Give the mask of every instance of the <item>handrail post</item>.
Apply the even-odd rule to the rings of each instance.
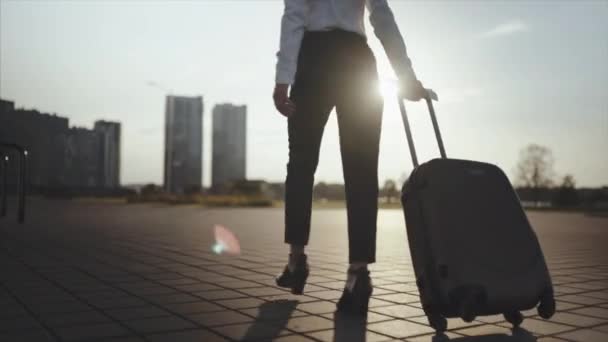
[[[25,220],[25,199],[27,188],[27,163],[28,151],[21,146],[13,143],[0,142],[0,147],[10,149],[15,151],[19,154],[18,161],[18,222],[22,224]],[[6,179],[8,172],[8,159],[4,157],[3,166],[3,188],[4,186],[2,210],[3,217],[6,212],[6,201],[5,197],[7,193],[6,185],[7,181]]]
[[[0,167],[2,180],[2,200],[0,210],[0,217],[5,217],[7,212],[7,194],[8,190],[7,186],[8,180],[8,162],[9,158],[8,155],[1,154],[0,157],[1,158],[0,163]]]
[[[23,223],[25,219],[25,197],[27,189],[27,161],[28,151],[24,149],[20,153],[20,164],[19,187],[19,202],[18,222]]]

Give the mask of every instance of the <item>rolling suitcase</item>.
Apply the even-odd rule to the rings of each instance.
[[[447,158],[440,133],[430,93],[426,100],[442,157],[419,165],[403,100],[398,99],[414,169],[403,187],[401,200],[404,210],[409,246],[422,306],[431,326],[439,333],[447,329],[447,318],[459,317],[468,322],[481,315],[503,314],[506,320],[517,327],[524,319],[520,311],[531,309],[536,306],[540,316],[548,320],[555,312],[555,303],[552,283],[540,245],[515,192],[504,172],[495,165],[479,162]]]

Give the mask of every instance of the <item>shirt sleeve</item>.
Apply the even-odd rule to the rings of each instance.
[[[307,0],[284,0],[285,7],[281,22],[280,50],[277,53],[276,76],[276,83],[289,84],[293,84],[297,67],[297,61],[303,34],[305,30],[308,8]]]
[[[413,70],[411,61],[407,54],[405,43],[397,25],[393,14],[386,0],[366,0],[366,4],[370,14],[370,21],[373,27],[375,35],[381,42],[392,66],[395,72],[401,81],[410,81],[418,79]]]

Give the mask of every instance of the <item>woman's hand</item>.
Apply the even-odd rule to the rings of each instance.
[[[403,83],[400,88],[400,93],[402,97],[408,100],[413,101],[418,101],[428,96],[428,93],[420,81],[414,79],[414,81]]]
[[[274,103],[277,110],[283,115],[287,117],[291,116],[295,111],[295,104],[290,100],[288,96],[288,92],[289,84],[276,84],[274,89],[273,96]]]

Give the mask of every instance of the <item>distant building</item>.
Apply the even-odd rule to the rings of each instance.
[[[99,155],[100,159],[99,177],[100,185],[105,188],[118,188],[120,185],[120,170],[121,148],[121,127],[120,123],[100,120],[95,122],[94,130],[100,134],[100,148]]]
[[[16,109],[13,102],[0,99],[0,141],[16,143],[28,149],[28,167],[27,171],[29,191],[34,192],[67,192],[74,190],[89,189],[93,191],[113,189],[119,186],[120,135],[120,124],[98,121],[94,130],[83,128],[70,128],[68,119],[57,115],[42,113],[36,110]],[[11,168],[9,182],[13,187],[16,180],[16,168]]]
[[[246,118],[247,106],[237,106],[230,104],[219,104],[214,107],[213,112],[212,165],[212,187],[218,189],[227,183],[234,181],[246,179]]]
[[[202,129],[203,101],[202,97],[167,96],[166,101],[165,124],[165,151],[164,184],[165,190],[172,193],[182,193],[194,188],[201,188],[202,184]]]
[[[8,101],[3,101],[0,112],[0,140],[21,145],[28,150],[28,173],[29,185],[35,189],[39,187],[59,186],[64,183],[66,177],[63,171],[62,158],[66,133],[68,129],[68,120],[59,116],[42,113],[36,110],[14,109],[14,105]]]
[[[4,100],[0,99],[0,115],[2,115],[4,113],[12,112],[14,109],[14,102],[12,101]]]
[[[97,131],[84,128],[70,128],[67,135],[65,148],[64,163],[66,178],[66,186],[74,188],[99,188],[103,187],[100,177],[100,171],[102,168],[100,155],[100,151],[102,146],[102,135]]]

